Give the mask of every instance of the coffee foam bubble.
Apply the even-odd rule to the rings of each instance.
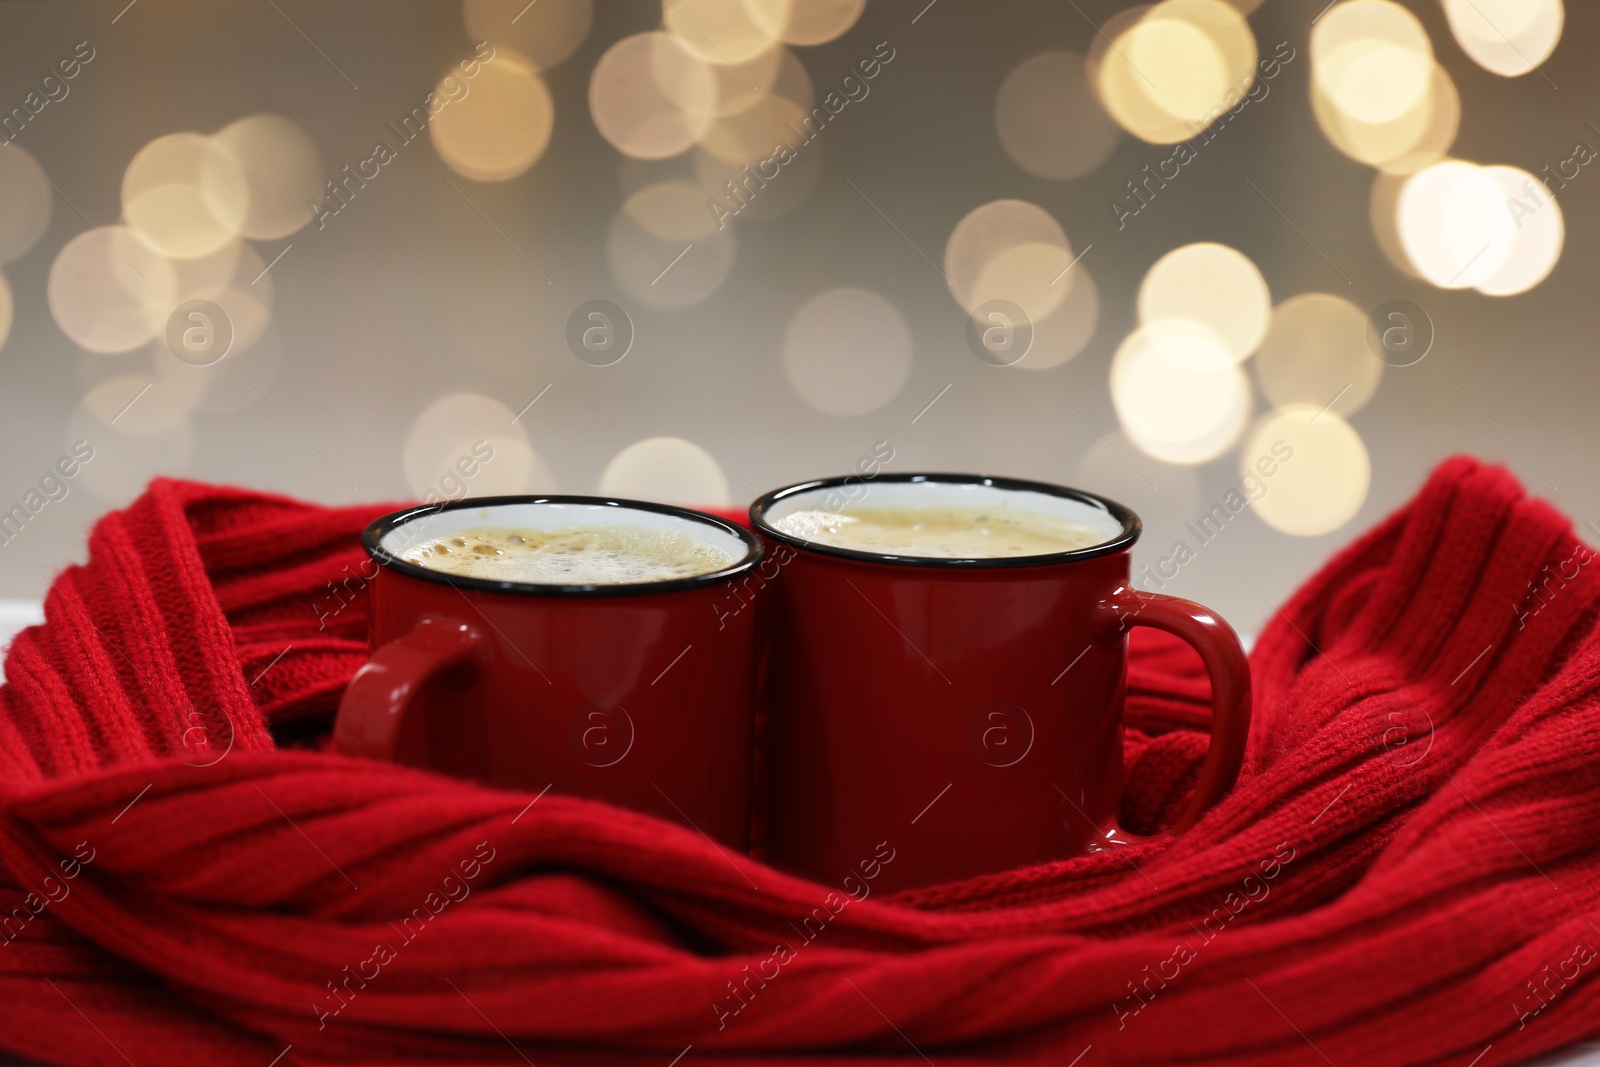
[[[405,551],[402,558],[421,567],[454,575],[506,582],[546,585],[606,585],[651,583],[686,578],[717,571],[733,564],[736,558],[723,548],[697,539],[682,531],[617,525],[546,530],[519,528],[475,528],[431,539]]]

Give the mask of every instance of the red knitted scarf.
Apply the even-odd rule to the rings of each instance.
[[[828,1061],[873,1055],[939,1062],[1389,1065],[1508,1063],[1600,1032],[1600,700],[1599,582],[1568,522],[1499,469],[1460,459],[1441,466],[1415,501],[1337,557],[1272,619],[1253,653],[1258,712],[1239,787],[1189,833],[1130,848],[894,897],[798,880],[744,858],[727,859],[695,833],[588,801],[502,793],[404,768],[319,752],[340,689],[365,657],[358,531],[381,507],[331,509],[235,490],[165,480],[94,528],[88,564],[65,571],[46,600],[46,623],[16,638],[0,708],[0,1047],[63,1064],[610,1063]],[[1141,637],[1132,664],[1126,822],[1152,829],[1180,805],[1203,755],[1206,685],[1189,653],[1162,639]]]

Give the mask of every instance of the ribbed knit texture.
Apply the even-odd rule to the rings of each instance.
[[[1277,612],[1253,651],[1257,717],[1239,787],[1186,835],[890,898],[806,882],[717,849],[696,833],[592,802],[493,791],[427,773],[318,751],[342,686],[365,657],[359,528],[385,507],[327,509],[241,491],[167,480],[94,528],[88,564],[62,573],[46,600],[46,622],[16,638],[0,695],[0,921],[0,1048],[60,1064],[243,1065],[294,1064],[594,1063],[747,1062],[823,1062],[874,1054],[918,1063],[1019,1062],[1103,1064],[1390,1065],[1508,1063],[1600,1032],[1600,645],[1595,630],[1600,584],[1568,522],[1498,469],[1460,458],[1441,466],[1414,502],[1341,553]],[[1151,830],[1178,810],[1204,756],[1207,688],[1193,655],[1163,637],[1139,635],[1131,667],[1126,822]],[[186,730],[207,736],[214,756],[178,758]]]

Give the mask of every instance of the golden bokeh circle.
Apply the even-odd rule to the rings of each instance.
[[[1099,322],[1100,299],[1097,286],[1089,269],[1081,262],[1072,269],[1074,281],[1062,303],[1043,318],[1032,322],[1033,339],[1029,351],[1014,365],[1025,370],[1048,370],[1062,365],[1074,358],[1086,347],[1095,334]]]
[[[1460,96],[1446,70],[1434,63],[1428,88],[1411,108],[1389,121],[1374,123],[1365,122],[1339,109],[1327,96],[1315,78],[1310,83],[1313,112],[1324,134],[1335,147],[1357,161],[1380,168],[1389,173],[1411,173],[1441,159],[1454,141],[1460,122]]]
[[[899,394],[909,377],[914,355],[910,330],[899,310],[880,294],[857,288],[835,288],[813,296],[796,311],[784,334],[783,364],[788,381],[804,401],[816,410],[834,416],[855,416],[877,411]]]
[[[428,127],[434,147],[447,166],[468,179],[486,182],[505,181],[525,173],[544,153],[553,131],[554,105],[547,87],[533,62],[506,47],[498,47],[493,62],[484,63],[465,96],[450,101],[433,118]],[[442,85],[435,90],[442,99],[446,94]]]
[[[716,459],[700,446],[678,437],[658,436],[638,441],[624,449],[609,461],[600,477],[597,492],[603,496],[648,500],[686,506],[725,508],[732,502],[728,481]]]
[[[716,116],[733,115],[754,105],[773,94],[795,99],[805,98],[809,108],[811,81],[803,66],[790,50],[780,45],[775,46],[736,66],[717,64],[707,64],[716,84],[716,102],[714,112]]]
[[[1107,45],[1091,50],[1090,71],[1096,91],[1107,111],[1125,130],[1150,143],[1172,144],[1192,138],[1239,104],[1255,82],[1257,50],[1249,25],[1237,9],[1219,0],[1166,0],[1151,7],[1126,9],[1101,27]]]
[[[1312,405],[1293,405],[1273,411],[1257,425],[1242,453],[1243,468],[1251,468],[1259,456],[1272,455],[1279,461],[1277,470],[1267,482],[1267,492],[1252,504],[1257,515],[1272,528],[1295,536],[1317,536],[1339,529],[1358,515],[1370,487],[1371,470],[1369,454],[1358,433],[1343,418],[1332,411],[1322,412]],[[1281,458],[1287,449],[1290,458]]]
[[[1486,295],[1507,296],[1525,292],[1542,282],[1555,268],[1564,246],[1565,232],[1564,216],[1553,192],[1533,175],[1518,168],[1507,166],[1490,166],[1484,171],[1497,182],[1504,193],[1507,210],[1513,215],[1515,225],[1510,253],[1502,264],[1491,276],[1476,283],[1475,287]]]
[[[608,49],[597,64],[590,79],[589,100],[591,116],[600,134],[620,152],[641,159],[664,159],[685,152],[707,131],[718,110],[717,80],[707,62],[675,36],[657,31],[624,38]]]
[[[1326,293],[1307,293],[1288,299],[1273,309],[1271,326],[1252,363],[1264,397],[1274,406],[1305,404],[1347,416],[1362,408],[1378,389],[1384,364],[1369,348],[1367,338],[1368,316],[1345,299]]]
[[[731,226],[730,218],[756,220],[776,218],[798,207],[808,199],[820,179],[825,153],[821,142],[803,145],[798,151],[759,161],[747,171],[717,158],[701,148],[692,153],[695,179],[704,188],[707,198],[716,202],[720,209],[712,214]]]
[[[143,147],[131,160],[123,176],[121,199],[124,222],[160,254],[175,258],[193,258],[211,254],[240,235],[251,207],[250,185],[242,165],[227,146],[199,133],[183,132],[160,136]]]
[[[696,304],[712,295],[728,277],[737,249],[732,226],[717,227],[717,218],[709,211],[705,189],[687,182],[661,182],[643,188],[628,198],[614,218],[607,237],[607,259],[613,279],[630,297],[655,308],[679,308]]]
[[[1394,268],[1412,278],[1422,280],[1422,276],[1411,262],[1401,239],[1399,227],[1399,200],[1408,176],[1391,174],[1381,171],[1375,175],[1369,198],[1368,212],[1375,238],[1384,256]]]
[[[54,195],[44,171],[35,158],[20,146],[9,144],[0,153],[0,265],[14,261],[32,249],[46,230],[52,217]]]
[[[1431,41],[1420,21],[1410,11],[1391,0],[1344,0],[1321,16],[1311,32],[1312,76],[1327,101],[1340,112],[1363,123],[1381,124],[1395,121],[1419,105],[1432,83],[1434,64]]]
[[[554,67],[570,56],[583,42],[591,27],[593,16],[592,0],[501,0],[464,0],[463,14],[466,31],[474,42],[490,42],[497,48],[508,46],[529,59],[542,71]]]
[[[554,490],[554,480],[541,458],[533,450],[522,422],[513,420],[513,412],[498,401],[480,394],[454,393],[434,401],[418,414],[407,431],[402,451],[402,467],[407,483],[416,497],[449,495],[449,488],[462,479],[461,463],[475,472],[466,481],[466,496],[489,496]]]
[[[151,307],[172,307],[178,279],[171,263],[131,229],[123,226],[105,226],[83,232],[66,244],[53,262],[47,285],[48,303],[60,330],[81,347],[99,353],[119,353],[138,348],[156,336],[157,328],[147,310]]]
[[[1204,242],[1179,247],[1163,255],[1147,272],[1138,291],[1138,308],[1141,323],[1147,325],[1166,319],[1188,320],[1207,328],[1220,338],[1237,361],[1247,359],[1265,337],[1273,310],[1268,284],[1255,264],[1241,252],[1220,243]]]
[[[4,274],[0,271],[0,348],[4,347],[12,327],[14,318],[14,300],[9,281]]]
[[[1453,35],[1464,52],[1481,67],[1501,76],[1516,77],[1532,72],[1551,55],[1559,42],[1564,26],[1564,8],[1562,0],[1443,0],[1443,6]]]
[[[247,207],[238,233],[251,239],[279,239],[290,235],[306,225],[313,217],[309,205],[322,199],[325,178],[322,161],[314,141],[298,124],[278,114],[257,114],[231,123],[212,137],[200,168],[200,182],[208,201],[228,202],[237,173],[242,173],[247,189]]]
[[[1461,102],[1459,90],[1445,69],[1435,63],[1432,81],[1427,96],[1430,107],[1428,124],[1421,136],[1407,151],[1377,163],[1379,169],[1392,174],[1411,174],[1443,159],[1453,145],[1459,131],[1461,116]]]
[[[1249,383],[1228,345],[1211,330],[1188,320],[1164,320],[1140,327],[1126,338],[1113,357],[1110,374],[1110,394],[1124,432],[1145,452],[1168,463],[1197,464],[1219,456],[1237,441],[1248,420],[1251,400]]]
[[[1121,139],[1121,129],[1102,108],[1089,83],[1084,57],[1069,51],[1053,51],[1034,56],[1017,65],[1002,82],[996,105],[995,125],[1003,150],[1022,170],[1037,177],[1059,180],[1081,177],[1099,168],[1110,156]]]
[[[854,25],[866,8],[866,0],[792,0],[792,7],[781,30],[782,38],[789,44],[807,46],[822,44],[840,37]],[[770,19],[777,8],[767,5],[756,5],[759,19]]]
[[[700,145],[717,160],[737,166],[758,164],[773,158],[776,145],[781,142],[793,149],[797,143],[805,151],[803,140],[795,131],[801,127],[809,112],[801,103],[772,93],[738,112],[717,118],[699,138]]]
[[[958,304],[970,314],[987,301],[1001,298],[1015,303],[1034,319],[1044,319],[1065,300],[1074,282],[1074,271],[1068,269],[1075,257],[1064,231],[1050,214],[1031,202],[1007,199],[990,202],[972,210],[957,223],[946,243],[943,266],[952,293]]]
[[[792,0],[662,0],[662,27],[708,64],[737,66],[765,52],[781,42],[793,5]]]
[[[1405,253],[1416,270],[1430,283],[1443,288],[1467,288],[1489,280],[1507,261],[1515,242],[1516,225],[1500,183],[1484,168],[1458,160],[1445,160],[1408,177],[1399,194],[1397,209],[1398,230]]]

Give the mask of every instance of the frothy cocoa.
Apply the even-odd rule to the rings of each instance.
[[[815,509],[795,511],[772,522],[783,533],[816,543],[870,553],[923,558],[989,558],[1043,555],[1090,547],[1107,541],[1110,535],[1087,524],[1061,517],[1004,507],[943,506],[918,507],[853,508],[842,512]]]
[[[545,585],[606,585],[651,583],[692,577],[717,571],[733,564],[736,559],[724,549],[677,530],[618,525],[551,529],[478,527],[434,538],[406,550],[402,558],[425,568],[454,575],[496,581]]]

